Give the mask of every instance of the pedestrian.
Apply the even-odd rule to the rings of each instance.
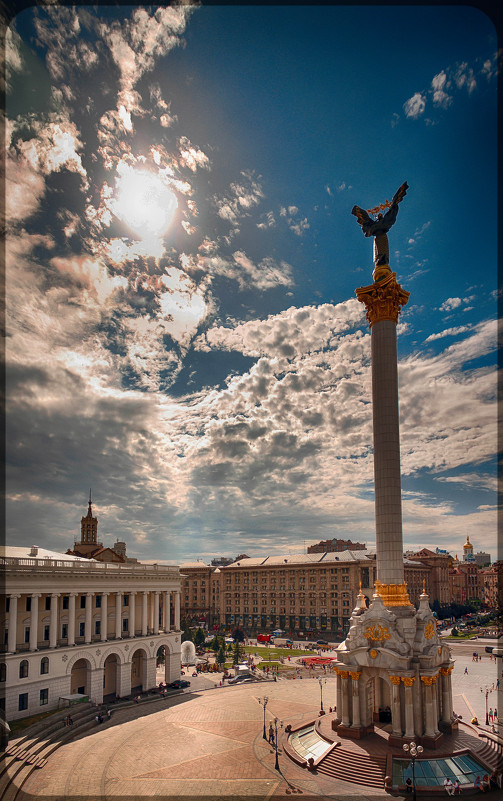
[[[68,724],[71,728],[73,725],[73,719],[71,715],[69,715],[68,718]]]
[[[454,788],[451,779],[447,776],[444,781],[444,787],[448,795],[453,795],[454,792]]]
[[[455,783],[454,781],[454,795],[460,795],[461,793],[461,788],[460,784],[459,779],[456,779]]]
[[[497,721],[498,717],[497,712],[497,708],[495,708],[494,711],[494,720]]]
[[[468,674],[468,669],[465,665],[464,674]]]
[[[489,722],[493,723],[493,710],[491,707],[489,711],[488,718]]]
[[[271,722],[269,728],[269,733],[268,740],[270,744],[274,745],[274,730]]]
[[[406,791],[407,793],[412,792],[412,781],[410,777],[407,777],[405,784]]]
[[[478,790],[482,792],[486,792],[485,791],[482,786],[482,782],[480,776],[477,776],[474,782],[473,786],[475,790]]]
[[[99,722],[99,716],[97,715],[96,714],[95,719],[96,724],[99,724],[100,720]]]
[[[107,719],[110,720],[111,718],[111,710],[109,709],[107,709]]]
[[[496,688],[498,691],[500,683],[500,682],[499,678],[497,678],[496,684]]]

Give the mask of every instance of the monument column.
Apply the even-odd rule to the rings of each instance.
[[[341,676],[342,691],[341,695],[342,705],[341,715],[342,721],[342,725],[345,727],[349,727],[350,723],[349,710],[349,698],[348,687],[349,673],[345,671],[343,672],[341,671],[339,675]]]
[[[402,734],[401,714],[400,695],[400,690],[401,676],[390,676],[390,680],[392,683],[392,703],[391,707],[392,711],[392,734],[396,736],[401,736]]]
[[[352,671],[350,672],[352,688],[352,727],[357,728],[361,726],[360,706],[359,689],[359,680],[361,675],[361,671]]]
[[[440,673],[442,677],[442,714],[441,718],[444,723],[451,724],[453,716],[452,703],[451,677],[452,667],[447,668],[441,668]]]
[[[405,737],[412,739],[414,739],[415,734],[414,729],[414,718],[413,695],[413,686],[415,681],[415,677],[402,677],[402,681],[405,686]]]
[[[376,588],[386,606],[411,606],[404,579],[402,531],[401,484],[396,327],[401,306],[407,303],[409,295],[396,281],[396,276],[386,263],[375,267],[373,284],[356,290],[358,300],[365,304],[371,331],[372,387],[376,532],[377,573]]]

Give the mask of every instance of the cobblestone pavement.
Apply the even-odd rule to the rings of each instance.
[[[267,693],[266,727],[274,717],[294,725],[317,714],[320,703],[320,687],[316,678],[248,683],[242,686],[216,687],[213,677],[201,676],[191,680],[191,687],[181,695],[116,710],[111,719],[57,750],[43,769],[35,771],[23,788],[31,799],[74,800],[163,798],[175,801],[203,797],[209,801],[271,799],[301,790],[305,797],[360,800],[385,797],[384,791],[366,790],[359,786],[309,774],[279,753],[280,773],[274,769],[275,752],[262,737],[264,714],[258,699]],[[475,712],[482,724],[485,720],[485,694],[479,688],[491,687],[502,667],[501,660],[496,666],[486,655],[479,663],[472,662],[471,654],[453,655],[456,661],[453,677],[454,711],[468,721]],[[324,709],[335,704],[336,679],[329,675],[323,689]],[[495,690],[489,697],[489,706],[497,706]]]

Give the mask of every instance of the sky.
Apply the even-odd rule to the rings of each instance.
[[[497,174],[497,35],[489,17],[469,6],[47,6],[20,10],[8,27],[6,70],[7,165],[6,496],[7,542],[66,551],[79,536],[90,488],[102,543],[126,540],[129,557],[172,563],[223,556],[302,553],[308,545],[334,537],[375,544],[373,480],[370,331],[354,289],[372,283],[372,239],[365,238],[351,210],[355,204],[368,210],[390,199],[404,180],[410,185],[390,234],[390,266],[410,298],[399,317],[398,334],[404,549],[440,547],[460,556],[465,540],[496,558]]]

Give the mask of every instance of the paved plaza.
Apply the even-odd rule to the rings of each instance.
[[[274,717],[295,725],[316,716],[320,706],[320,685],[316,678],[290,679],[221,687],[205,674],[191,679],[191,687],[178,695],[116,710],[112,719],[59,748],[50,758],[44,768],[34,772],[23,787],[26,797],[59,800],[68,799],[139,799],[144,798],[185,799],[202,797],[214,801],[226,799],[266,799],[302,792],[305,797],[367,799],[385,797],[385,792],[308,773],[279,753],[280,773],[275,770],[275,751],[263,739],[263,708],[256,699],[267,694],[266,724]],[[456,647],[453,653],[455,664],[453,679],[455,712],[468,722],[475,713],[482,725],[485,720],[485,695],[479,688],[493,687],[503,667],[500,659],[496,665],[485,653],[481,662],[472,662],[471,648],[459,653]],[[325,710],[336,703],[336,678],[329,675],[322,691]],[[494,709],[498,704],[496,690],[489,694],[489,705]],[[480,654],[484,646],[477,644]]]

